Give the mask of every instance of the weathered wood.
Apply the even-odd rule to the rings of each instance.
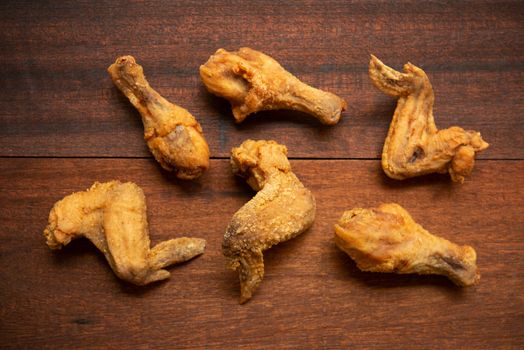
[[[223,233],[233,213],[254,195],[244,182],[233,178],[227,160],[212,161],[210,171],[195,183],[177,183],[151,159],[1,159],[0,164],[0,304],[0,341],[3,348],[238,348],[372,348],[376,349],[407,348],[471,348],[486,349],[523,347],[524,298],[521,292],[524,286],[524,218],[522,214],[524,161],[479,161],[473,175],[462,185],[452,184],[446,176],[431,176],[400,182],[384,177],[378,161],[320,160],[296,160],[291,163],[297,175],[315,194],[318,207],[317,219],[312,229],[295,239],[271,249],[265,254],[266,276],[254,298],[245,305],[238,305],[239,288],[236,274],[225,269],[220,250]],[[142,288],[133,286],[116,279],[101,254],[87,241],[79,240],[57,252],[47,249],[42,233],[50,209],[55,201],[72,192],[85,189],[95,180],[104,181],[114,179],[135,181],[144,189],[147,200],[152,243],[176,236],[185,235],[207,238],[207,248],[204,255],[184,265],[171,268],[172,278],[164,283]],[[443,277],[362,273],[332,242],[333,225],[344,210],[358,206],[372,206],[393,200],[406,207],[417,221],[430,231],[461,244],[470,244],[477,250],[482,282],[477,286],[460,290]]]
[[[524,5],[522,1],[422,2],[414,0],[390,1],[161,1],[78,1],[64,2],[0,1],[0,242],[0,348],[219,348],[238,349],[269,348],[477,349],[524,348],[524,259],[524,197],[523,87],[524,68]],[[213,157],[228,157],[231,148],[247,138],[274,139],[288,146],[290,157],[309,159],[291,161],[296,173],[315,194],[318,206],[317,219],[310,231],[265,253],[266,277],[250,303],[238,305],[239,287],[236,273],[227,270],[220,249],[224,231],[233,213],[254,195],[246,184],[232,177],[227,160],[212,160],[210,171],[196,182],[177,182],[153,161],[142,138],[141,118],[110,81],[105,69],[121,54],[133,54],[142,65],[152,86],[167,98],[191,111],[203,126]],[[141,289],[116,279],[102,255],[86,240],[76,241],[57,253],[47,248],[42,233],[52,204],[67,194],[113,178],[137,182],[146,192],[152,243],[183,235],[207,238],[206,254],[181,266],[171,268],[171,280]],[[491,146],[480,158],[472,176],[462,185],[452,184],[448,177],[436,175],[400,182],[388,179],[380,170],[379,157],[396,101],[373,88],[366,72],[370,52],[398,70],[408,60],[426,70],[436,93],[435,118],[439,128],[456,125],[480,131]],[[332,242],[333,225],[344,210],[357,206],[370,207],[389,200],[402,204],[428,231],[476,248],[482,279],[478,286],[461,290],[442,277],[362,273]],[[198,76],[198,68],[219,46],[233,50],[244,45],[269,53],[303,81],[346,98],[349,106],[338,126],[327,128],[308,116],[290,112],[264,112],[235,126],[228,103],[207,93]]]
[[[293,2],[256,1],[249,4],[237,1],[166,1],[153,3],[138,1],[116,1],[37,2],[3,1],[0,6],[0,156],[39,156],[150,157],[142,138],[142,128],[138,114],[113,86],[105,70],[119,54],[133,54],[142,65],[151,83],[163,95],[191,111],[202,124],[214,157],[227,157],[231,148],[246,138],[271,138],[287,144],[293,157],[324,158],[374,158],[379,157],[396,102],[373,88],[367,76],[368,53],[373,53],[397,69],[408,60],[424,68],[429,75],[437,95],[435,114],[438,127],[458,125],[468,129],[480,130],[492,147],[479,157],[493,159],[524,159],[524,140],[518,131],[523,129],[524,105],[522,101],[524,74],[524,8],[522,1],[424,2],[414,1],[323,1]],[[208,95],[199,79],[198,68],[219,47],[235,49],[241,46],[250,46],[272,55],[306,83],[334,92],[347,99],[349,107],[340,124],[334,127],[321,126],[317,121],[301,114],[285,112],[268,112],[248,118],[241,126],[235,126],[227,101]]]

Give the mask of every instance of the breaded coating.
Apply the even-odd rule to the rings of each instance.
[[[277,61],[261,52],[248,48],[242,48],[237,51],[229,52],[223,49],[218,49],[200,69],[200,75],[209,92],[226,99],[230,101],[235,120],[240,124],[249,114],[265,110],[287,109],[300,111],[310,114],[324,124],[331,125],[338,123],[342,112],[347,106],[343,99],[331,93],[316,89],[304,83],[283,68]]]
[[[404,65],[404,74],[396,71],[382,63],[379,59],[372,55],[369,67],[369,75],[374,85],[386,94],[399,98],[384,146],[382,156],[382,166],[385,172],[389,177],[400,180],[430,173],[449,173],[453,181],[462,183],[465,177],[470,175],[474,167],[475,153],[485,150],[489,145],[482,138],[479,132],[473,131],[466,131],[459,127],[452,127],[442,130],[437,130],[433,115],[434,93],[428,77],[423,70],[410,63]]]
[[[103,253],[114,272],[120,278],[137,285],[142,285],[169,278],[170,274],[164,267],[189,260],[203,253],[205,246],[205,239],[181,237],[162,242],[151,249],[149,239],[145,197],[141,188],[132,182],[122,183],[116,180],[104,183],[96,183],[88,190],[71,194],[56,203],[49,214],[49,223],[44,232],[48,246],[52,249],[59,249],[68,244],[71,240],[81,237],[86,237]]]
[[[248,183],[257,193],[254,198],[247,203],[235,213],[226,231],[222,246],[223,253],[229,260],[228,265],[232,270],[238,270],[241,290],[240,303],[244,303],[251,298],[264,276],[263,251],[281,242],[286,241],[300,234],[306,230],[313,224],[316,209],[315,200],[312,194],[298,179],[293,173],[287,157],[287,148],[273,141],[259,141],[247,140],[239,147],[232,150],[231,162],[233,171],[236,175],[246,178]]]
[[[413,220],[409,213],[397,203],[381,204],[378,208],[368,209],[356,208],[345,212],[335,226],[335,242],[337,246],[351,257],[362,271],[379,272],[390,272],[402,274],[434,274],[446,276],[458,286],[469,286],[479,282],[480,276],[477,271],[475,250],[469,246],[459,246],[447,240],[431,234]]]
[[[115,85],[120,89],[142,116],[142,120],[144,127],[144,137],[151,152],[163,168],[169,171],[173,171],[178,178],[187,180],[198,178],[209,166],[209,149],[200,125],[192,115],[185,109],[166,100],[150,86],[144,75],[142,66],[138,65],[132,56],[121,56],[107,69]]]

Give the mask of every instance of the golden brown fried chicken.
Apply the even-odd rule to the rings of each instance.
[[[345,212],[335,226],[335,243],[355,261],[360,270],[374,272],[392,272],[402,274],[416,273],[421,274],[436,274],[446,276],[459,286],[467,286],[475,284],[479,280],[480,276],[477,271],[475,250],[469,246],[459,246],[445,239],[432,235],[413,220],[407,211],[398,204],[381,204],[378,208],[370,209],[357,208]]]
[[[132,56],[123,56],[117,58],[116,62],[109,67],[108,71],[114,83],[118,87],[141,114],[144,127],[144,137],[151,152],[164,169],[175,172],[176,176],[181,179],[194,179],[200,176],[209,166],[209,149],[200,125],[192,115],[185,109],[166,100],[151,87],[145,78],[142,67],[138,65]]]
[[[52,249],[58,249],[68,244],[71,240],[81,237],[86,237],[104,254],[112,269],[119,278],[137,285],[143,285],[168,278],[171,274],[163,268],[169,265],[186,261],[203,253],[205,246],[205,239],[183,237],[161,242],[150,250],[150,242],[148,232],[145,197],[140,187],[133,183],[121,183],[117,181],[111,181],[106,183],[96,183],[87,191],[73,193],[57,202],[52,209],[49,216],[49,223],[44,232],[48,246]]]
[[[239,147],[232,150],[231,162],[234,173],[247,179],[247,183],[258,193],[238,211],[234,215],[226,231],[222,246],[223,254],[229,259],[228,267],[239,272],[241,291],[240,304],[250,299],[263,278],[264,272],[263,251],[281,242],[286,241],[302,233],[313,224],[316,209],[315,200],[311,192],[306,188],[302,184],[292,172],[290,164],[286,156],[287,152],[286,147],[273,141],[259,141],[247,140]]]
[[[218,49],[200,69],[200,75],[209,92],[229,100],[231,104],[234,117],[238,123],[243,121],[249,114],[265,110],[288,109],[301,111],[310,114],[324,124],[333,125],[339,121],[342,111],[346,109],[346,101],[331,93],[316,89],[304,83],[287,71],[273,58],[258,51],[248,48],[242,48],[235,52],[229,52],[223,49]]]
[[[386,174],[390,177],[398,180],[431,173],[449,173],[453,181],[462,183],[465,176],[470,175],[474,166],[475,153],[484,150],[489,146],[482,138],[479,132],[465,130],[459,127],[453,127],[442,130],[437,130],[434,120],[433,113],[434,93],[428,77],[423,70],[409,63],[404,66],[404,74],[396,71],[382,63],[379,59],[372,55],[369,67],[369,75],[374,85],[386,94],[399,98],[382,153],[382,166]]]

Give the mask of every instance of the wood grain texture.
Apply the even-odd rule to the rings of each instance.
[[[310,349],[370,348],[375,349],[524,349],[524,215],[524,139],[521,134],[524,126],[524,3],[520,1],[334,1],[95,1],[5,1],[0,2],[0,258],[0,348],[41,348]],[[51,206],[65,195],[111,179],[130,180],[141,186],[146,194],[152,243],[183,235],[207,238],[205,255],[172,269],[171,280],[141,289],[116,279],[103,257],[87,240],[77,240],[57,253],[48,249],[42,234]],[[295,173],[316,196],[318,209],[315,225],[304,234],[265,253],[266,277],[251,302],[238,305],[239,287],[237,274],[227,270],[220,249],[224,231],[232,215],[254,194],[243,181],[233,178],[227,159],[231,148],[248,138],[273,139],[288,146]],[[455,125],[480,131],[491,147],[480,156],[473,174],[463,185],[452,184],[447,176],[434,175],[400,182],[386,178],[378,161],[396,102],[373,87],[366,72],[370,52],[398,70],[407,60],[425,69],[436,92],[435,118],[439,129]],[[389,200],[401,204],[430,232],[477,249],[481,279],[480,285],[461,290],[442,277],[362,273],[333,243],[333,226],[343,211],[357,206],[370,207]],[[338,126],[327,127],[302,114],[283,111],[260,113],[235,126],[228,103],[207,93],[198,76],[198,67],[218,48],[235,49],[246,45],[271,55],[304,82],[334,92],[347,100],[349,107]],[[188,109],[202,124],[213,158],[210,171],[196,182],[178,182],[152,159],[144,141],[140,116],[113,85],[105,68],[122,54],[135,55],[152,86],[170,100]]]
[[[220,249],[223,233],[231,217],[253,194],[246,184],[232,177],[228,160],[214,160],[208,173],[195,183],[177,183],[151,159],[1,159],[0,164],[0,265],[0,341],[3,348],[222,348],[335,349],[340,348],[515,349],[524,347],[522,328],[524,321],[524,218],[522,214],[524,161],[479,161],[473,176],[463,185],[452,184],[446,176],[432,176],[400,182],[385,178],[378,161],[320,160],[296,160],[291,163],[295,173],[316,196],[318,209],[316,222],[310,230],[293,240],[273,248],[265,254],[266,276],[254,298],[245,305],[238,305],[239,286],[236,274],[227,270]],[[182,235],[207,238],[207,248],[204,255],[188,263],[170,269],[172,276],[168,281],[144,288],[132,286],[116,278],[100,253],[86,240],[75,241],[60,251],[49,251],[41,234],[53,203],[73,191],[84,190],[95,180],[104,181],[112,179],[130,180],[140,185],[146,193],[152,243]],[[460,290],[443,277],[363,273],[333,244],[333,225],[344,210],[358,206],[374,206],[381,202],[399,202],[429,231],[461,244],[470,244],[477,250],[482,282],[477,286]]]
[[[437,125],[442,128],[456,125],[480,131],[492,147],[479,156],[486,159],[524,159],[524,140],[519,131],[523,129],[524,34],[524,5],[522,1],[434,1],[421,3],[413,1],[285,1],[254,1],[247,4],[241,1],[81,1],[63,2],[1,1],[0,11],[0,156],[151,157],[142,139],[142,128],[138,114],[112,84],[105,70],[119,55],[132,53],[143,66],[152,86],[167,98],[191,111],[202,124],[214,157],[227,157],[230,149],[248,137],[260,137],[262,128],[264,138],[279,139],[291,148],[293,157],[322,158],[374,158],[379,157],[396,102],[374,88],[367,77],[368,53],[373,53],[398,70],[407,60],[426,69],[437,95],[435,110]],[[240,126],[235,125],[227,102],[208,94],[199,79],[198,68],[219,47],[234,49],[247,45],[272,55],[290,71],[309,84],[338,94],[348,101],[349,107],[339,125],[329,128],[302,114],[287,112],[265,112],[249,118]]]

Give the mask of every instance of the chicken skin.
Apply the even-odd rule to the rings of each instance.
[[[428,77],[423,70],[408,62],[404,67],[404,74],[396,71],[382,63],[379,59],[372,55],[369,67],[369,75],[374,85],[384,93],[399,98],[384,146],[382,156],[382,166],[385,172],[389,177],[400,180],[430,173],[449,173],[453,181],[462,183],[465,177],[470,175],[474,167],[475,153],[485,150],[489,145],[482,138],[479,132],[473,131],[467,131],[459,127],[452,127],[442,130],[437,130],[433,115],[434,93]]]
[[[390,272],[402,274],[434,274],[446,276],[458,286],[469,286],[479,282],[480,276],[477,271],[475,250],[469,246],[459,246],[445,239],[432,235],[413,220],[409,213],[398,204],[381,204],[378,208],[370,209],[356,208],[345,212],[335,226],[335,242],[337,246],[351,257],[362,271],[379,272]]]
[[[116,62],[109,67],[108,71],[114,83],[141,114],[144,127],[144,137],[152,154],[164,169],[174,172],[177,178],[188,180],[198,178],[209,166],[209,149],[200,125],[196,120],[187,110],[168,101],[151,88],[144,75],[142,67],[138,65],[132,56],[123,56],[117,58]]]
[[[200,75],[209,92],[216,95],[227,99],[231,104],[234,117],[237,123],[242,122],[249,114],[265,110],[287,109],[296,110],[310,114],[324,124],[331,125],[338,123],[342,111],[346,109],[346,101],[331,93],[316,89],[304,83],[287,71],[273,58],[258,51],[248,48],[242,48],[234,52],[229,52],[223,49],[218,49],[200,69]]]
[[[68,244],[71,240],[81,237],[86,237],[103,253],[114,272],[119,278],[137,285],[144,285],[169,278],[170,274],[164,267],[189,260],[203,253],[205,246],[205,239],[181,237],[162,242],[151,249],[149,239],[145,197],[140,187],[133,183],[121,183],[117,181],[112,181],[105,183],[95,183],[89,190],[68,195],[54,205],[49,215],[49,223],[44,232],[48,246],[52,249],[58,249]]]
[[[231,161],[233,172],[237,175],[247,179],[247,183],[258,193],[238,211],[234,215],[226,231],[222,246],[223,253],[228,260],[228,266],[232,269],[238,271],[241,289],[240,304],[248,301],[263,279],[264,271],[263,251],[278,243],[286,241],[300,234],[306,230],[313,224],[316,209],[315,200],[312,194],[298,179],[291,171],[291,167],[286,155],[287,151],[286,147],[273,141],[259,141],[247,140],[239,147],[232,150]]]

